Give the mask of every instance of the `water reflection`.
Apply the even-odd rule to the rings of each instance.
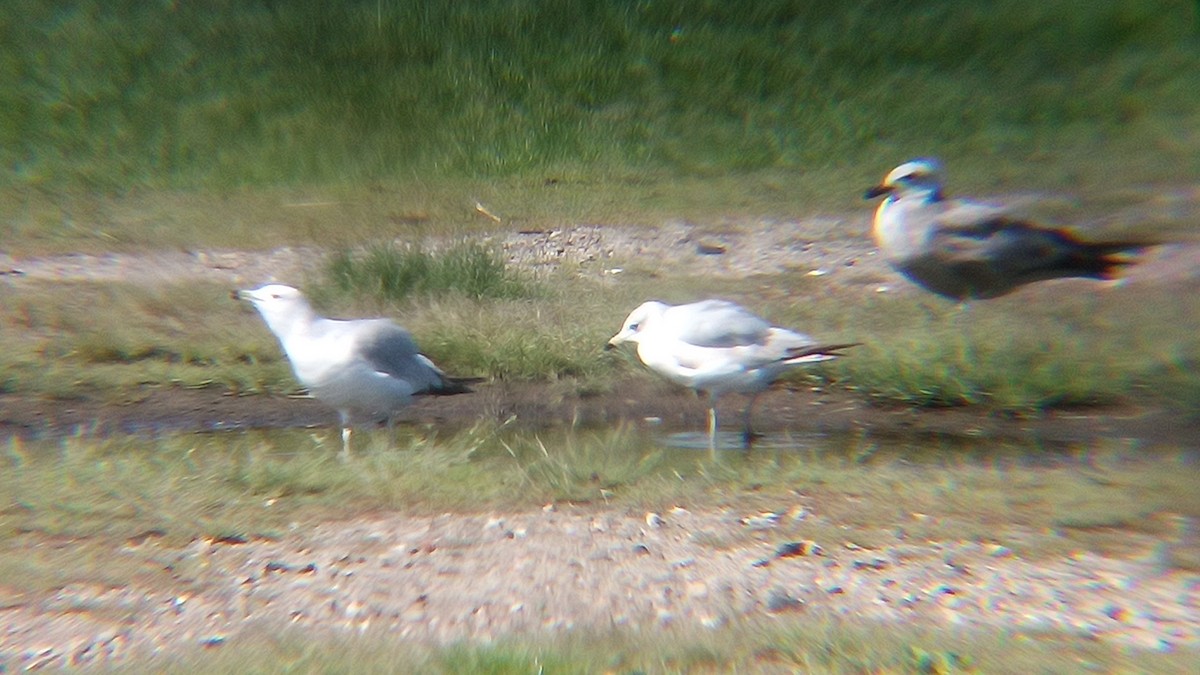
[[[719,431],[716,435],[715,444],[718,451],[772,450],[804,450],[818,448],[829,443],[828,435],[821,433],[775,433],[763,434],[756,437],[750,449],[745,446],[743,435],[739,432],[725,432]],[[710,444],[707,432],[679,432],[652,436],[651,442],[669,449],[710,451]]]

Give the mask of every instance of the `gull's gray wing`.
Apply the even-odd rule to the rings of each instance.
[[[1022,221],[998,217],[968,225],[953,227],[940,227],[934,234],[931,247],[948,263],[968,263],[975,262],[988,264],[998,273],[1019,276],[1026,271],[1044,268],[1068,257],[1084,244],[1066,231],[1039,227]]]
[[[378,371],[408,382],[417,393],[435,391],[447,385],[445,375],[428,358],[421,354],[414,339],[406,330],[387,319],[346,322],[353,331],[355,345],[362,358]]]
[[[700,347],[723,348],[762,344],[769,338],[771,327],[769,323],[735,303],[721,300],[706,300],[690,304],[672,307],[664,313],[662,320],[681,341]]]
[[[1023,284],[1062,277],[1112,278],[1118,268],[1129,263],[1122,255],[1145,246],[1134,242],[1084,242],[1065,230],[1040,227],[1024,221],[997,216],[967,225],[952,226],[940,225],[932,232],[924,255],[904,262],[901,271],[930,290],[955,299],[998,297]]]
[[[936,216],[929,241],[929,251],[948,264],[984,264],[990,266],[994,273],[1017,278],[1029,271],[1043,269],[1066,260],[1086,244],[1065,230],[1039,226],[1013,214],[1005,208],[963,200],[955,200]]]

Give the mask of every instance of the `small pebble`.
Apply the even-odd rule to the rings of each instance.
[[[802,610],[804,603],[782,589],[774,589],[768,594],[767,605],[767,612],[774,613]]]
[[[806,540],[798,542],[790,542],[784,543],[778,546],[775,552],[775,557],[780,558],[815,555],[821,555],[823,551],[819,545],[810,540]]]

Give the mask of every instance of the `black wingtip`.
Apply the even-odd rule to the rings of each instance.
[[[1126,241],[1117,242],[1082,243],[1071,259],[1071,266],[1082,276],[1105,280],[1117,279],[1123,269],[1138,262],[1137,257],[1147,249],[1159,244],[1143,241],[1138,242]]]
[[[850,348],[863,345],[865,343],[858,342],[853,343],[847,343],[821,346],[821,353],[833,356],[842,356],[841,351]]]
[[[790,350],[786,358],[790,360],[807,356],[821,355],[828,356],[842,356],[841,350],[843,350],[862,345],[864,343],[847,343],[827,345],[820,345],[793,350]]]
[[[471,385],[479,384],[487,381],[487,378],[481,377],[466,377],[446,376],[439,385],[426,392],[432,395],[453,395],[473,392]]]

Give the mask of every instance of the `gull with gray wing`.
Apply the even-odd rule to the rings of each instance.
[[[1076,277],[1111,280],[1122,266],[1131,263],[1128,255],[1148,245],[1134,242],[1085,242],[1065,230],[1038,226],[1007,215],[1003,208],[962,199],[947,199],[942,185],[941,166],[936,159],[924,158],[907,161],[889,172],[881,184],[866,191],[865,198],[886,197],[875,212],[873,227],[874,240],[890,265],[913,282],[934,293],[959,302],[998,297],[1026,284],[1050,279]]]
[[[709,398],[708,426],[710,447],[716,449],[716,402],[721,395],[731,392],[750,394],[750,399],[745,409],[743,438],[748,446],[752,440],[751,410],[756,397],[780,376],[793,367],[829,360],[841,356],[840,351],[859,343],[822,345],[805,334],[774,326],[735,303],[712,299],[676,306],[654,301],[643,303],[627,317],[621,330],[609,340],[606,350],[624,343],[636,343],[639,359],[650,369],[674,383],[707,394]]]
[[[415,395],[445,395],[468,392],[467,385],[480,380],[449,377],[420,352],[411,335],[389,319],[334,320],[318,316],[300,290],[286,285],[271,284],[256,289],[236,291],[233,297],[251,302],[282,346],[296,377],[315,398],[335,408],[339,413],[342,429],[343,453],[349,453],[352,415],[377,419],[386,417],[390,427],[393,413],[411,402]]]

